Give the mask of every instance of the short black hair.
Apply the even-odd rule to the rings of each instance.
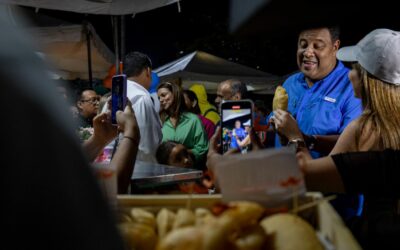
[[[134,51],[136,52],[131,52],[126,55],[124,61],[124,66],[123,64],[124,71],[128,78],[129,77],[134,77],[139,75],[144,69],[148,68],[152,69],[152,64],[150,59],[147,55],[140,52]]]
[[[83,92],[91,90],[89,91],[93,91],[97,93],[93,88],[81,88],[80,90],[79,88],[75,97],[77,98],[75,100],[76,102],[81,100],[83,96],[82,97],[83,93]]]
[[[317,25],[311,24],[307,26],[305,26],[300,30],[299,34],[303,32],[303,31],[315,29],[320,29],[324,28],[328,29],[329,32],[331,37],[332,42],[334,42],[340,39],[340,27],[336,25],[324,24],[319,24]]]
[[[331,26],[327,27],[330,33],[332,41],[335,42],[337,40],[339,40],[340,34],[340,27],[338,26]]]
[[[174,147],[178,145],[179,143],[175,141],[164,141],[166,142],[162,142],[158,147],[156,151],[156,159],[159,164],[163,164],[168,165],[170,155]]]
[[[232,95],[236,95],[234,94],[239,93],[241,94],[241,99],[246,99],[247,97],[247,85],[241,81],[236,79],[233,79],[229,80],[232,92]]]

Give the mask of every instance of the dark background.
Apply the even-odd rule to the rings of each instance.
[[[299,31],[307,25],[330,24],[338,24],[342,31],[341,37],[342,46],[351,45],[357,42],[366,34],[373,29],[382,27],[400,30],[400,20],[394,5],[395,1],[383,0],[372,2],[353,0],[320,1],[314,0],[273,0],[253,14],[249,20],[233,32],[229,32],[229,21],[236,16],[230,13],[230,0],[184,0],[180,2],[181,10],[179,14],[177,3],[146,12],[125,16],[126,28],[126,52],[137,50],[148,54],[151,58],[155,68],[196,50],[201,50],[229,60],[274,74],[282,76],[297,70],[296,57],[297,36]],[[112,34],[111,17],[102,15],[88,15],[59,11],[40,9],[37,14],[33,8],[26,7],[26,11],[34,25],[46,26],[51,23],[80,23],[86,20],[91,22],[100,36],[113,52],[114,49]]]
[[[296,70],[295,58],[296,42],[296,36],[290,40],[285,37],[265,38],[238,36],[229,32],[229,0],[184,0],[180,2],[181,8],[180,14],[176,4],[170,5],[146,12],[137,14],[133,17],[129,15],[125,16],[126,26],[126,52],[137,50],[148,54],[151,58],[155,68],[196,50],[201,50],[232,61],[265,71],[273,74],[284,75]],[[96,31],[112,51],[114,50],[111,21],[110,16],[96,15],[89,15],[60,11],[40,9],[37,14],[33,8],[26,7],[29,18],[34,25],[45,26],[50,24],[80,23],[86,20],[92,23]]]

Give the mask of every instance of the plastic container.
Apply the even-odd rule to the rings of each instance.
[[[269,207],[288,206],[290,207],[294,199],[303,196],[306,192],[303,176],[299,169],[294,151],[283,148],[281,149],[269,149],[252,152],[246,155],[240,154],[225,158],[224,161],[217,165],[216,172],[217,180],[221,190],[223,201],[244,200],[254,201]]]

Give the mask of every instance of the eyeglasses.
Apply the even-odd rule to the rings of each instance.
[[[99,102],[100,101],[100,97],[95,97],[90,99],[84,100],[80,100],[80,102],[87,102],[93,104],[95,104]]]

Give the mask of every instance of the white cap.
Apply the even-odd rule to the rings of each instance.
[[[242,126],[250,126],[251,124],[251,120],[250,119],[248,120],[242,124],[244,125]]]
[[[387,29],[376,29],[368,34],[354,46],[344,47],[339,50],[337,54],[337,58],[342,61],[348,61],[357,62],[368,72],[381,80],[394,85],[400,85],[400,32]]]

